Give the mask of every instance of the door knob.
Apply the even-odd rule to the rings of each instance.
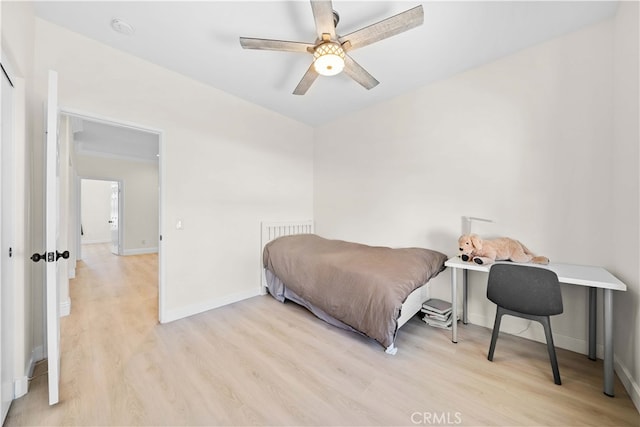
[[[46,253],[41,254],[35,253],[29,258],[34,262],[38,262],[41,260],[47,259],[46,258]]]
[[[56,250],[55,257],[53,252],[45,253],[41,254],[35,253],[29,258],[34,262],[39,262],[40,260],[44,260],[47,262],[52,262],[56,261],[60,258],[67,259],[69,258],[70,254],[68,250],[66,251],[60,252]]]

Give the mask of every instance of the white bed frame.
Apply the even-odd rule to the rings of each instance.
[[[306,220],[304,221],[266,222],[262,222],[260,260],[262,264],[262,252],[266,244],[275,239],[282,236],[301,234],[314,234],[314,224],[313,220]],[[405,323],[421,310],[423,302],[428,299],[428,286],[425,284],[412,292],[403,304],[401,310],[401,314],[398,320],[398,329],[402,327]],[[262,271],[260,288],[263,295],[267,293],[267,284],[264,272],[264,268],[261,268]],[[397,348],[393,343],[384,351],[390,354],[396,354]]]
[[[260,259],[262,275],[261,276],[260,293],[263,295],[267,293],[267,283],[263,265],[262,266],[263,256],[263,252],[265,245],[276,238],[289,235],[304,234],[314,234],[314,224],[313,220],[306,220],[302,221],[274,222],[261,222],[261,234]]]

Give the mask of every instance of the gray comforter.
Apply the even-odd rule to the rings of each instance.
[[[375,247],[337,240],[330,240],[310,234],[279,237],[265,246],[263,254],[264,267],[275,276],[295,295],[303,301],[350,327],[376,340],[386,348],[394,343],[401,306],[411,292],[423,285],[445,268],[446,255],[436,251],[422,248],[401,248]]]

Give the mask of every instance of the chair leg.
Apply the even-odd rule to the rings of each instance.
[[[492,362],[499,331],[501,322],[501,318],[503,314],[502,308],[498,306],[497,308],[492,335],[488,356],[488,360]]]
[[[559,372],[558,363],[554,344],[550,324],[550,320],[548,316],[546,317],[542,317],[540,320],[543,326],[546,338],[547,343],[547,347],[552,368],[553,372],[554,379],[554,383],[561,386],[561,380]]]

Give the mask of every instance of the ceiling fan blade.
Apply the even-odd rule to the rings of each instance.
[[[309,53],[308,47],[309,48],[313,49],[314,45],[306,43],[300,42],[286,41],[266,39],[254,38],[240,37],[240,43],[243,48],[247,49],[270,50],[296,52]]]
[[[379,84],[379,82],[361,66],[356,62],[348,55],[345,55],[345,63],[344,72],[348,75],[354,80],[367,89],[371,89]]]
[[[312,62],[310,66],[293,92],[293,94],[298,95],[304,95],[319,75],[316,71]]]
[[[311,5],[315,23],[317,35],[319,40],[323,40],[322,33],[328,33],[332,40],[336,40],[335,26],[334,21],[332,1],[330,0],[311,0]]]
[[[413,8],[371,25],[339,38],[340,43],[349,42],[342,47],[347,51],[362,47],[398,34],[423,24],[424,20],[424,13],[422,5]]]

